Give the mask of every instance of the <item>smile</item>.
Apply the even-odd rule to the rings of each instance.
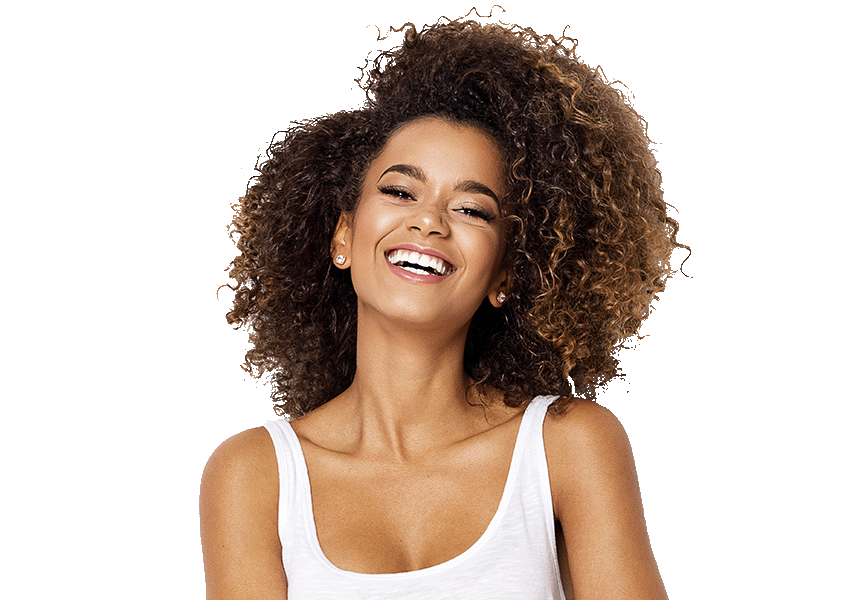
[[[388,252],[386,256],[389,262],[393,265],[414,274],[423,275],[432,275],[442,277],[451,274],[455,269],[450,263],[437,257],[406,249],[395,249]]]

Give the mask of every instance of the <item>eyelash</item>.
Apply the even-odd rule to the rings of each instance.
[[[487,211],[471,207],[461,207],[457,211],[472,217],[481,219],[487,222],[494,221],[495,216]]]
[[[414,197],[407,191],[401,188],[394,187],[388,186],[376,188],[383,194],[403,199],[414,199]]]
[[[473,207],[460,207],[455,211],[468,216],[488,222],[495,220],[496,216],[485,210]],[[401,199],[414,200],[414,196],[404,189],[390,186],[384,186],[376,188],[383,194]]]

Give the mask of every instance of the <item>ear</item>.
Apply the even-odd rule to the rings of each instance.
[[[489,301],[493,307],[497,308],[502,307],[504,303],[508,300],[509,292],[511,288],[511,279],[512,277],[511,270],[504,266],[494,280],[494,284],[489,292],[488,297]]]
[[[352,242],[352,214],[344,212],[340,215],[331,243],[331,254],[334,265],[341,269],[349,268],[350,264],[349,250]]]

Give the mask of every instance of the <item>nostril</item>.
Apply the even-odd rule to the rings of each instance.
[[[425,234],[440,234],[442,235],[447,233],[448,227],[442,215],[436,215],[432,213],[426,214],[421,214],[425,212],[422,211],[408,219],[407,225],[410,230],[415,230]]]

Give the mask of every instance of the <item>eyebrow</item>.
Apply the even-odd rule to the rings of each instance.
[[[490,197],[499,205],[500,201],[496,194],[489,188],[483,184],[472,180],[466,180],[461,182],[457,185],[456,190],[468,193],[486,195]]]
[[[499,206],[500,201],[497,195],[487,186],[479,182],[472,180],[463,180],[458,183],[455,189],[462,192],[474,194],[481,194],[491,197]],[[419,168],[411,165],[401,164],[393,165],[386,169],[380,177],[380,181],[387,173],[396,172],[407,176],[426,184],[427,178],[424,172]]]
[[[396,172],[405,175],[422,182],[425,183],[427,180],[426,176],[422,170],[414,166],[403,164],[396,164],[398,165],[393,165],[386,169],[380,177],[380,180],[387,174],[391,172]]]

